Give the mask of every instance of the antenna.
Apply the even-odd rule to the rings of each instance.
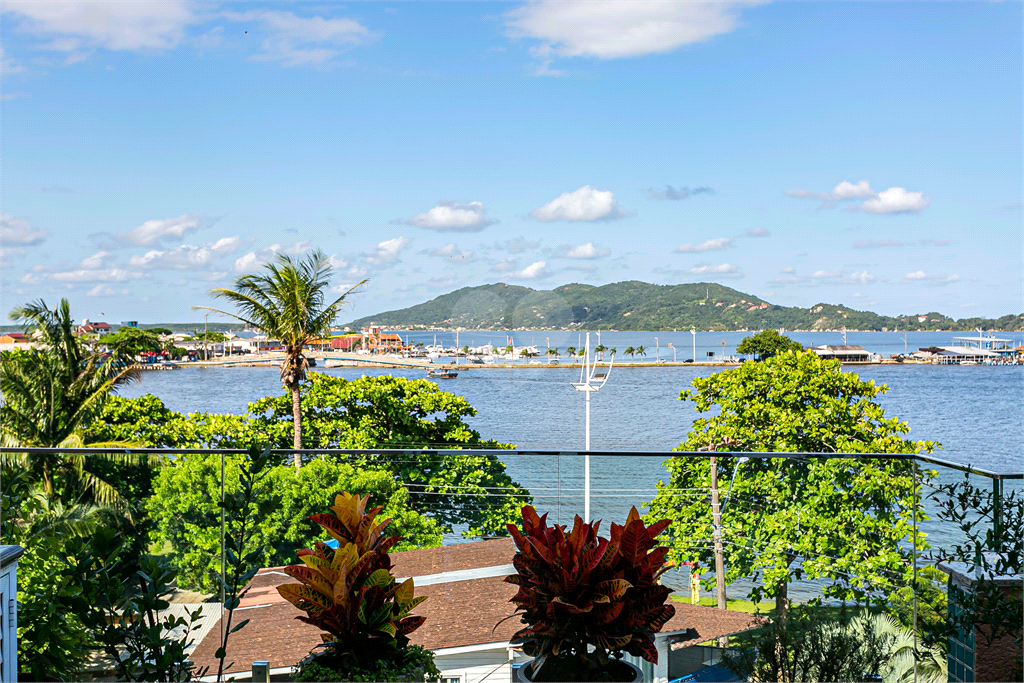
[[[590,394],[596,392],[606,384],[611,369],[614,363],[615,353],[611,355],[607,366],[602,366],[595,360],[591,362],[590,349],[590,333],[587,332],[584,359],[581,369],[580,381],[571,385],[578,391],[585,392],[585,450],[590,452]],[[585,455],[584,468],[585,485],[584,490],[585,521],[590,522],[590,460],[589,453]]]

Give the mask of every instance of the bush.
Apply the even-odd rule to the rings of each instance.
[[[531,506],[522,508],[523,531],[510,524],[508,528],[519,550],[512,560],[517,572],[504,580],[520,587],[513,600],[526,627],[515,634],[510,642],[522,644],[523,652],[536,658],[531,671],[534,680],[622,680],[608,677],[619,664],[624,652],[657,664],[658,655],[653,636],[675,614],[675,607],[664,604],[671,591],[657,582],[666,569],[667,547],[654,548],[656,536],[671,523],[667,519],[646,527],[633,507],[624,526],[612,524],[610,539],[597,536],[600,523],[586,523],[577,515],[571,532],[567,534],[564,525],[546,526],[546,515],[540,517]]]
[[[317,541],[314,550],[302,549],[297,554],[304,564],[285,567],[284,572],[301,583],[277,586],[279,594],[308,615],[297,618],[324,631],[321,635],[326,645],[325,651],[313,656],[314,662],[333,671],[336,680],[348,680],[354,671],[374,670],[389,662],[400,668],[409,642],[408,635],[424,624],[425,617],[409,615],[411,611],[427,597],[414,597],[414,581],[410,578],[399,585],[391,573],[391,563],[388,551],[400,541],[399,537],[383,535],[391,520],[375,523],[381,507],[366,511],[367,498],[343,492],[336,496],[333,515],[315,514],[310,518],[325,529],[338,543],[337,550]]]
[[[410,645],[403,650],[399,659],[379,661],[373,666],[365,668],[359,667],[350,668],[344,680],[373,682],[382,681],[432,682],[440,679],[440,673],[434,662],[434,653],[417,645]],[[338,670],[325,663],[325,660],[311,658],[300,664],[299,669],[294,678],[296,682],[311,681],[338,681]]]
[[[282,497],[282,507],[260,521],[255,544],[263,548],[260,564],[264,566],[283,566],[293,558],[296,549],[310,545],[323,533],[308,518],[310,511],[327,508],[337,491],[345,490],[367,495],[394,518],[393,527],[405,537],[399,549],[440,546],[442,535],[433,521],[410,509],[408,494],[385,470],[361,470],[325,456],[306,463],[298,472],[290,464],[273,467],[261,486]],[[156,538],[171,545],[174,563],[179,570],[179,584],[190,589],[213,592],[219,588],[218,576],[220,565],[220,454],[190,454],[179,458],[161,469],[156,478],[153,497],[148,501],[148,511],[157,526]],[[228,493],[239,490],[239,469],[243,455],[227,455],[225,461],[225,480]]]

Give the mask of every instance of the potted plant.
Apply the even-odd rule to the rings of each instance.
[[[507,525],[518,550],[512,561],[517,573],[504,579],[520,587],[511,601],[526,627],[514,634],[512,644],[520,644],[524,652],[535,659],[518,670],[521,681],[641,681],[641,670],[621,658],[627,653],[657,664],[658,657],[654,636],[675,613],[675,607],[665,603],[671,589],[660,585],[657,579],[668,569],[665,558],[669,548],[656,546],[655,538],[671,523],[667,519],[646,527],[634,506],[624,525],[611,524],[610,539],[597,535],[600,522],[586,523],[577,515],[570,533],[564,525],[548,525],[532,506],[522,508],[523,530]]]
[[[425,616],[409,616],[409,612],[427,597],[415,597],[412,578],[398,585],[391,573],[392,566],[388,552],[402,538],[382,534],[391,520],[374,523],[380,507],[365,511],[369,496],[361,497],[341,492],[330,509],[334,514],[314,514],[309,518],[324,528],[338,543],[337,550],[318,540],[314,550],[304,549],[296,552],[304,565],[287,566],[284,571],[300,583],[280,585],[276,590],[287,600],[308,614],[296,618],[324,630],[322,649],[301,661],[295,681],[369,680],[374,681],[414,681],[435,680],[440,673],[434,664],[432,653],[417,646],[410,646],[408,635],[423,624]]]

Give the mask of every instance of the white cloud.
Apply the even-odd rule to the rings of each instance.
[[[594,57],[602,59],[624,58],[671,52],[685,45],[703,42],[717,35],[732,31],[738,24],[737,3],[672,0],[660,2],[623,2],[604,0],[542,0],[521,6],[505,14],[509,36],[516,39],[527,38],[540,41],[531,51],[539,58],[551,56],[572,57]]]
[[[492,266],[491,270],[495,272],[503,273],[515,270],[518,266],[518,258],[510,256],[500,261]]]
[[[503,242],[499,242],[495,243],[494,248],[500,250],[505,251],[511,254],[515,254],[530,250],[537,249],[540,245],[540,241],[529,242],[522,236]]]
[[[453,202],[441,201],[434,207],[407,220],[407,224],[443,232],[477,232],[496,222],[487,218],[483,204],[479,202],[472,202],[461,204]]]
[[[924,196],[922,192],[909,192],[901,187],[892,187],[880,193],[876,196],[863,202],[859,208],[864,211],[882,214],[916,212],[923,210],[930,204],[930,198]]]
[[[848,277],[844,279],[845,282],[867,284],[875,281],[876,277],[873,275],[869,274],[867,270],[859,272],[854,272]]]
[[[333,270],[342,270],[349,266],[349,262],[344,258],[333,254],[327,258],[330,266]]]
[[[619,207],[612,191],[600,191],[588,184],[573,192],[567,192],[529,213],[534,219],[544,222],[559,221],[589,221],[610,220],[627,216]]]
[[[157,2],[110,2],[103,0],[71,0],[56,2],[39,2],[35,0],[5,0],[3,11],[20,17],[18,29],[52,39],[45,47],[59,51],[74,52],[87,48],[103,48],[113,50],[162,50],[175,47],[183,40],[185,27],[197,20],[188,3],[180,0],[161,0]]]
[[[83,269],[93,270],[101,268],[110,259],[111,255],[109,252],[101,251],[82,260],[81,264],[80,264]]]
[[[792,197],[803,198],[814,198],[829,203],[854,199],[875,197],[875,192],[871,189],[868,180],[861,180],[856,185],[844,180],[835,186],[832,191],[824,193],[801,189],[787,190],[785,194]]]
[[[770,235],[770,231],[766,229],[758,227],[755,227],[748,230],[747,233],[748,235],[756,237],[766,237]]]
[[[656,190],[652,188],[648,188],[648,196],[654,199],[679,201],[686,199],[692,195],[705,194],[715,194],[714,188],[704,186],[691,189],[687,187],[676,188],[670,185],[666,185],[664,190]]]
[[[202,269],[215,263],[222,258],[237,251],[246,244],[239,236],[232,236],[199,245],[185,244],[170,250],[151,250],[140,256],[135,256],[130,259],[130,265],[138,268],[155,269]]]
[[[380,36],[353,19],[341,17],[303,17],[286,11],[255,10],[246,12],[224,14],[228,19],[256,27],[249,29],[255,38],[260,40],[260,52],[254,59],[261,61],[276,61],[285,66],[315,65],[328,63],[350,48],[376,40]]]
[[[412,240],[405,237],[398,237],[390,240],[380,242],[377,247],[363,257],[365,262],[373,264],[383,264],[396,262],[401,252]]]
[[[277,254],[282,253],[293,256],[297,256],[309,250],[310,246],[310,241],[300,241],[286,247],[278,243],[273,244],[266,248],[250,252],[235,260],[234,269],[239,272],[251,272],[272,261]],[[346,267],[347,263],[344,259],[337,259],[333,256],[330,257],[332,266],[342,268]]]
[[[722,277],[742,277],[738,270],[737,266],[725,263],[715,266],[709,265],[697,266],[690,269],[690,272],[695,275],[716,275]]]
[[[562,245],[556,250],[555,255],[558,258],[573,259],[594,259],[606,256],[611,253],[610,249],[602,247],[596,247],[593,243],[589,242],[584,244],[576,246],[570,245]]]
[[[812,198],[821,200],[824,206],[832,206],[838,202],[845,202],[863,200],[860,204],[849,205],[849,210],[861,210],[872,213],[885,214],[915,212],[925,209],[930,203],[930,199],[921,192],[910,192],[901,187],[893,187],[878,193],[872,190],[867,180],[862,180],[855,184],[844,180],[834,187],[832,191],[825,193],[799,189],[785,191],[786,195],[799,198]]]
[[[534,279],[540,279],[549,276],[550,272],[547,270],[545,261],[538,261],[533,263],[521,270],[508,273],[509,278],[525,280]]]
[[[782,272],[786,273],[790,273],[790,274],[795,272],[795,268],[791,266],[787,266],[782,269]]]
[[[460,283],[460,280],[456,274],[452,273],[447,273],[431,278],[427,281],[427,286],[431,288],[440,290],[453,288]]]
[[[950,275],[944,274],[936,274],[928,275],[923,271],[919,270],[905,275],[905,281],[910,282],[924,282],[935,285],[943,285],[959,281],[960,277],[955,274]]]
[[[10,214],[2,214],[0,218],[0,244],[7,246],[17,245],[22,246],[30,246],[39,244],[44,241],[47,236],[47,232],[34,227],[26,217],[17,217]]]
[[[443,248],[419,252],[429,256],[445,258],[454,263],[462,264],[466,264],[474,261],[472,250],[460,250],[455,243],[447,243]]]
[[[843,270],[839,270],[819,270],[812,273],[811,278],[818,279],[838,278],[843,276]]]
[[[720,237],[710,239],[696,245],[689,243],[683,244],[677,247],[674,251],[676,253],[695,253],[725,249],[732,245],[734,240],[727,237]]]
[[[205,216],[198,214],[184,214],[175,218],[163,219],[154,219],[146,221],[137,227],[129,231],[118,233],[115,237],[141,246],[150,246],[164,240],[181,239],[186,235],[214,222],[206,220]]]
[[[59,270],[38,264],[31,267],[30,271],[21,278],[21,282],[28,284],[39,284],[43,282],[55,282],[69,285],[80,284],[126,282],[144,277],[144,273],[125,269],[114,265],[112,256],[109,252],[101,251],[85,258],[79,263],[78,267],[68,270]]]

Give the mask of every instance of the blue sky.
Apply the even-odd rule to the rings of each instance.
[[[659,283],[718,282],[787,306],[831,302],[891,314],[938,310],[954,316],[995,316],[1022,311],[1022,5],[1018,3],[583,3],[187,3],[34,2],[7,0],[2,7],[2,168],[0,254],[3,311],[29,299],[69,297],[77,318],[154,322],[200,320],[190,306],[209,304],[207,293],[281,252],[297,254],[318,246],[333,257],[338,288],[368,277],[344,318],[412,305],[464,286],[503,281],[544,289],[571,282],[598,284],[634,279]]]

